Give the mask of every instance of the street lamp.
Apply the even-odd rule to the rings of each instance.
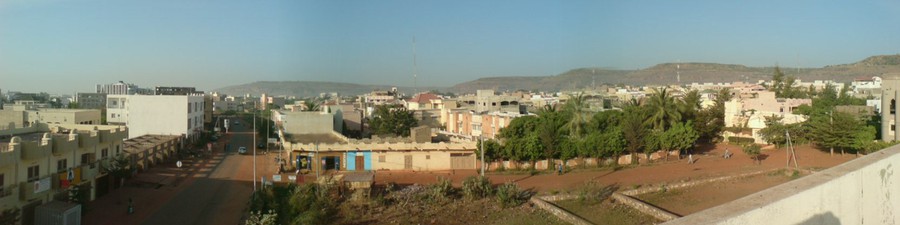
[[[252,136],[253,142],[253,179],[253,189],[255,193],[257,189],[256,179],[257,175],[256,170],[256,112],[254,109],[253,120],[253,132]]]

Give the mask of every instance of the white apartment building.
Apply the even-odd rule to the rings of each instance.
[[[184,135],[189,138],[203,130],[205,105],[203,96],[172,95],[109,95],[107,102],[107,123],[112,124],[126,125],[129,129],[129,139],[149,134],[156,135]]]

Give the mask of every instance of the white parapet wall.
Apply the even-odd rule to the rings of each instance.
[[[900,173],[900,144],[823,171],[765,190],[725,204],[671,221],[665,224],[817,224],[895,224],[900,223]]]

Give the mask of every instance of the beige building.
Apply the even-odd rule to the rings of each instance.
[[[87,125],[63,125],[39,123],[26,127],[0,130],[0,158],[0,209],[17,208],[22,210],[22,224],[32,224],[34,220],[34,208],[55,199],[67,199],[69,188],[76,186],[88,191],[87,200],[92,200],[107,193],[112,188],[117,187],[116,182],[111,182],[114,178],[104,170],[109,164],[110,159],[124,153],[123,148],[123,141],[128,135],[128,131],[125,127],[117,126]]]
[[[756,96],[741,99],[735,98],[730,101],[725,103],[725,113],[724,118],[726,127],[739,127],[749,129],[749,132],[741,132],[735,133],[726,131],[724,135],[726,137],[735,136],[753,138],[756,143],[762,144],[767,143],[761,137],[759,131],[766,127],[766,117],[773,116],[778,116],[782,118],[781,122],[785,124],[792,124],[806,121],[806,116],[792,113],[801,105],[811,105],[811,99],[792,99],[776,98],[774,92],[766,91],[759,91],[751,96]]]
[[[512,120],[518,117],[527,116],[527,114],[521,114],[505,112],[493,112],[479,113],[469,110],[457,109],[455,110],[450,110],[446,113],[442,115],[441,121],[446,121],[444,125],[446,129],[445,133],[465,139],[474,140],[481,136],[488,138],[495,138],[501,129],[509,125]]]
[[[58,109],[46,108],[30,109],[26,108],[15,108],[0,110],[0,129],[5,128],[12,128],[29,126],[36,123],[59,124],[92,124],[101,125],[101,110],[95,109]]]
[[[882,111],[881,109],[882,139],[884,141],[891,141],[900,140],[900,132],[896,132],[896,127],[897,121],[900,121],[900,113],[897,113],[898,108],[897,101],[900,97],[900,73],[890,73],[884,75],[881,85],[882,91],[881,98],[882,104],[881,102]]]

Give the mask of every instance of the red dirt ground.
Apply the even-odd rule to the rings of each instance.
[[[616,171],[609,169],[596,170],[592,169],[576,170],[563,175],[547,174],[532,175],[507,172],[489,172],[488,176],[495,183],[515,182],[524,188],[532,188],[536,191],[546,192],[570,190],[590,180],[596,180],[603,184],[611,185],[617,184],[624,189],[636,185],[653,184],[723,176],[777,168],[784,168],[787,162],[784,149],[777,149],[770,147],[762,150],[761,161],[760,165],[755,164],[752,158],[742,152],[740,147],[723,143],[701,147],[694,156],[696,164],[687,164],[687,159],[678,159],[670,157],[669,161],[661,161],[643,165],[629,166]],[[402,171],[376,171],[376,184],[385,184],[391,182],[399,184],[426,184],[435,182],[438,177],[448,177],[458,186],[466,176],[478,175],[476,170],[459,170],[455,171],[412,172]],[[836,154],[832,156],[825,152],[808,145],[796,147],[798,161],[801,168],[817,170],[834,166],[856,158],[856,155],[849,154],[845,155]],[[735,155],[731,159],[721,158],[726,148]]]

